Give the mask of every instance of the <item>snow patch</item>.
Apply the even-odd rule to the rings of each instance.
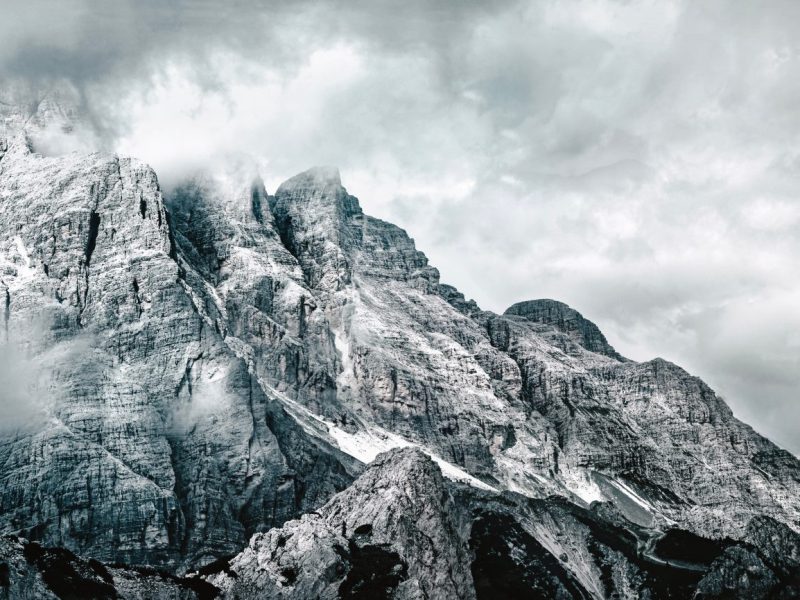
[[[11,292],[24,288],[29,282],[35,278],[36,272],[31,263],[31,260],[23,241],[20,236],[15,236],[14,241],[14,247],[7,255],[0,255],[0,266],[4,267],[6,277],[5,284]],[[0,271],[0,275],[4,274]]]
[[[655,512],[655,508],[640,496],[632,489],[621,481],[609,478],[608,482],[615,487],[643,509],[649,512]]]
[[[588,505],[595,501],[602,502],[606,500],[599,486],[596,484],[588,473],[582,471],[576,475],[578,476],[564,477],[564,486],[572,493],[577,496]]]
[[[461,468],[443,459],[427,448],[376,426],[364,429],[352,434],[343,430],[334,424],[326,421],[328,428],[328,432],[341,450],[365,463],[370,463],[381,453],[394,448],[414,447],[419,449],[429,456],[440,468],[444,476],[451,480],[466,483],[476,488],[499,493],[497,489],[472,476]]]
[[[429,456],[440,468],[444,476],[451,480],[468,484],[479,489],[499,493],[499,490],[474,477],[459,467],[443,459],[425,447],[376,426],[364,427],[356,433],[350,433],[311,411],[262,381],[261,385],[285,406],[287,410],[304,429],[308,433],[328,440],[345,453],[366,464],[370,463],[381,453],[395,448],[414,447],[419,449]]]
[[[334,346],[340,356],[340,362],[341,370],[337,376],[337,385],[339,389],[345,389],[350,387],[355,383],[355,379],[353,375],[353,364],[351,354],[351,343],[344,322],[340,326],[331,328],[334,338]],[[342,309],[342,320],[344,321],[346,310]]]

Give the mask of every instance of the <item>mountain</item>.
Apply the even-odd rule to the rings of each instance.
[[[3,409],[11,416],[0,428],[0,531],[15,536],[0,551],[0,595],[45,575],[41,561],[18,559],[35,541],[83,573],[91,560],[117,566],[122,581],[137,564],[166,570],[165,595],[194,594],[177,575],[195,571],[191,585],[207,583],[223,596],[312,597],[670,597],[789,594],[797,591],[800,462],[734,418],[725,403],[702,381],[663,359],[640,363],[619,356],[593,322],[553,299],[521,302],[499,315],[483,310],[445,283],[403,229],[364,214],[334,168],[318,167],[291,178],[270,195],[257,175],[244,166],[228,165],[190,178],[165,195],[150,167],[133,159],[101,154],[40,155],[36,134],[49,120],[39,114],[0,138],[0,277]]]

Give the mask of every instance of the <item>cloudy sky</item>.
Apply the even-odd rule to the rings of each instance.
[[[638,361],[661,356],[704,378],[729,402],[736,414],[789,450],[800,451],[800,1],[563,1],[339,2],[27,1],[0,0],[0,76],[37,83],[68,79],[81,93],[105,145],[151,162],[167,186],[191,170],[241,156],[254,156],[270,190],[287,177],[314,164],[338,164],[345,184],[369,213],[406,227],[448,281],[488,309],[499,311],[522,299],[548,297],[565,301],[598,323],[618,350]]]

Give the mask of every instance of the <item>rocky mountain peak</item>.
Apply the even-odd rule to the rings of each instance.
[[[276,191],[273,201],[273,208],[278,213],[297,211],[313,212],[315,216],[313,222],[318,226],[325,226],[325,230],[316,232],[319,237],[337,237],[348,224],[349,220],[362,214],[358,199],[348,194],[342,184],[338,169],[330,166],[317,166],[292,177],[280,185]]]
[[[277,192],[279,194],[297,190],[319,189],[331,187],[337,188],[342,186],[341,179],[338,167],[327,165],[313,167],[292,177],[280,185]]]
[[[345,494],[363,493],[367,490],[383,490],[383,494],[390,496],[403,495],[411,502],[420,502],[432,494],[441,494],[443,483],[441,470],[428,455],[418,448],[406,447],[392,449],[378,455],[368,468]],[[390,507],[383,507],[383,511]]]
[[[335,496],[316,512],[266,533],[254,536],[247,549],[229,561],[224,570],[209,579],[230,597],[243,598],[425,598],[438,599],[453,598],[474,599],[466,541],[459,536],[452,498],[445,488],[440,470],[428,456],[416,449],[403,448],[380,454],[352,486]]]
[[[349,282],[352,275],[352,250],[361,244],[360,224],[363,214],[357,199],[349,194],[342,185],[338,170],[333,167],[315,167],[291,178],[279,186],[269,203],[281,238],[303,268],[307,282],[313,287],[323,287],[333,291],[340,289]]]
[[[98,137],[85,106],[85,100],[77,89],[67,84],[54,85],[47,88],[40,88],[21,83],[9,82],[0,91],[0,137],[22,137],[29,143],[35,152],[45,155],[59,155],[78,150],[89,152],[96,150],[99,143]]]
[[[530,321],[551,326],[566,334],[581,346],[590,351],[605,355],[620,361],[627,361],[608,342],[596,324],[586,318],[580,313],[566,304],[552,299],[537,299],[516,303],[507,309],[504,315],[522,317]]]
[[[55,87],[47,89],[34,88],[28,85],[11,83],[3,86],[0,96],[0,132],[25,128],[44,127],[52,124],[68,126],[75,120],[80,118],[80,95],[72,88],[68,86]]]

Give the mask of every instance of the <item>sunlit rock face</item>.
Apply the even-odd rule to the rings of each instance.
[[[540,299],[515,304],[502,315],[486,312],[446,284],[404,230],[366,215],[333,168],[323,166],[298,174],[270,195],[253,168],[233,163],[193,176],[163,194],[154,171],[136,160],[99,153],[42,156],[34,142],[38,116],[0,137],[0,318],[2,407],[10,417],[0,427],[0,530],[101,560],[156,565],[182,572],[243,551],[230,565],[245,573],[254,567],[258,588],[291,598],[363,590],[372,568],[389,597],[479,597],[498,587],[497,563],[509,579],[554,597],[665,594],[658,539],[689,552],[672,530],[725,543],[682,568],[681,593],[703,583],[706,594],[725,589],[740,567],[765,571],[760,590],[783,585],[797,566],[776,565],[775,548],[791,548],[800,523],[800,464],[736,419],[721,399],[700,380],[661,358],[641,364],[621,357],[592,322],[563,303]],[[436,553],[409,526],[429,520]],[[355,536],[362,520],[372,520],[371,543]],[[768,523],[774,535],[760,535],[753,523]],[[222,590],[240,590],[215,572]],[[419,479],[420,489],[404,487],[403,478]],[[523,574],[539,570],[548,575],[530,581]]]
[[[335,401],[323,403],[297,389],[297,400],[353,434],[388,431],[418,445],[495,487],[513,489],[534,496],[555,491],[574,497],[615,501],[633,518],[647,524],[676,522],[708,535],[739,535],[754,514],[768,514],[796,527],[798,523],[798,461],[734,419],[729,409],[703,382],[663,359],[639,364],[619,356],[595,325],[564,304],[546,300],[518,303],[501,316],[479,311],[451,288],[439,284],[438,275],[402,230],[362,214],[357,202],[340,184],[338,172],[315,168],[281,185],[270,204],[281,239],[300,264],[317,313],[326,319],[338,358]]]
[[[4,530],[105,559],[168,565],[194,562],[237,551],[253,532],[276,524],[320,502],[351,480],[350,459],[318,440],[313,440],[265,393],[246,355],[218,324],[211,305],[206,305],[206,291],[193,287],[206,285],[193,267],[179,254],[154,172],[137,161],[102,155],[45,158],[32,153],[26,144],[14,140],[0,160],[0,203],[4,353],[25,367],[31,379],[16,402],[35,405],[19,428],[5,433],[1,447],[0,521]]]

